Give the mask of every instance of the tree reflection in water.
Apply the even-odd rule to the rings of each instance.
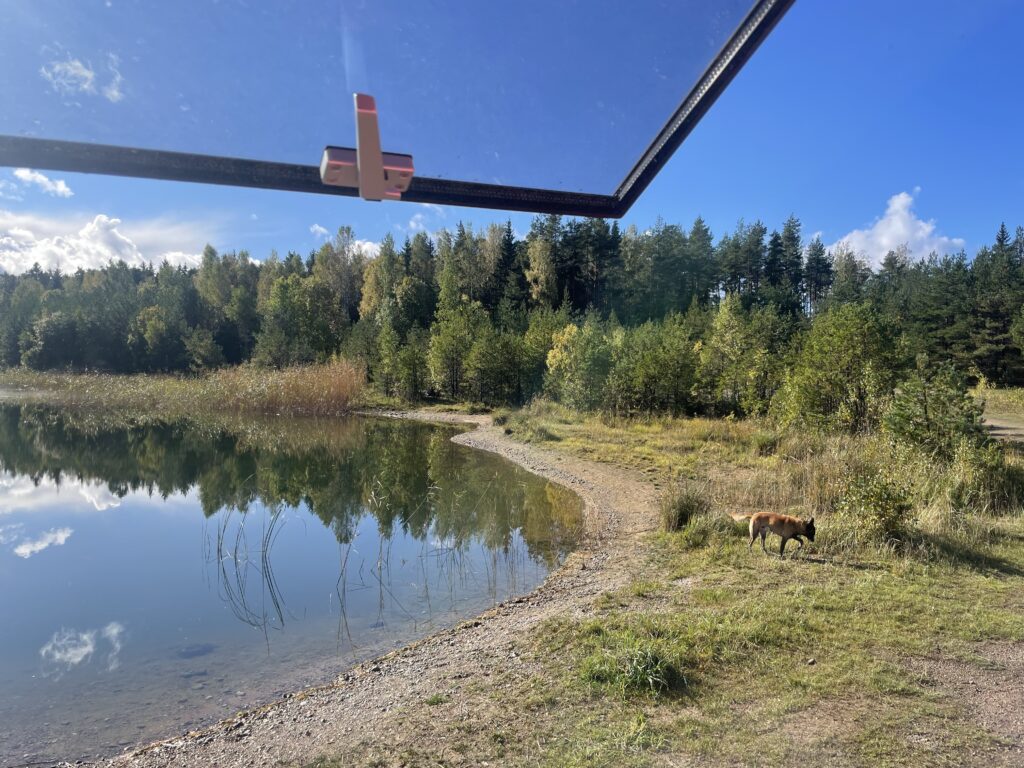
[[[514,584],[516,565],[528,557],[551,569],[572,548],[581,525],[581,505],[575,494],[509,465],[496,467],[496,459],[451,443],[452,428],[382,419],[242,419],[229,416],[167,422],[133,414],[91,413],[16,405],[0,407],[0,471],[59,483],[65,478],[104,483],[117,497],[138,491],[167,498],[176,494],[195,494],[213,530],[208,529],[204,554],[216,577],[218,593],[240,620],[265,632],[283,627],[290,614],[272,566],[273,545],[283,526],[307,521],[307,511],[332,532],[339,545],[339,573],[334,596],[338,606],[338,641],[355,645],[347,625],[346,604],[354,591],[377,589],[378,624],[384,626],[390,608],[415,623],[432,619],[438,588],[451,599],[458,586],[479,575],[464,564],[469,546],[477,542],[492,555],[483,575],[486,594],[497,595],[499,580]],[[426,616],[405,606],[392,579],[392,542],[398,533],[419,543],[418,599],[428,606]],[[375,553],[361,552],[357,539],[360,524],[376,524]],[[499,574],[499,554],[507,572]]]

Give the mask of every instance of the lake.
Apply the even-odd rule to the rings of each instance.
[[[329,681],[347,667],[458,622],[539,585],[575,545],[582,523],[582,504],[576,495],[494,456],[451,443],[454,428],[403,421],[352,417],[332,420],[222,418],[173,422],[74,412],[26,405],[0,407],[0,765],[112,755],[133,744],[177,734],[309,685]]]

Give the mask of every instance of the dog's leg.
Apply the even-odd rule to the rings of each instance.
[[[784,557],[784,550],[786,545],[788,541],[788,537],[782,535],[780,543],[780,552],[779,550],[780,557]]]
[[[803,538],[799,535],[795,535],[793,538],[798,542],[798,549],[794,555],[799,554],[804,546],[804,542]]]
[[[766,553],[764,554],[769,554],[766,548],[766,538],[768,531],[767,527],[762,527],[760,531],[760,535],[762,550]]]
[[[757,535],[757,531],[755,529],[755,524],[752,518],[749,527],[750,540],[748,546],[748,552],[752,551],[752,547]]]

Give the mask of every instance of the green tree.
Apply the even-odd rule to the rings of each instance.
[[[703,400],[716,412],[729,413],[740,413],[747,373],[747,356],[751,343],[749,328],[740,297],[736,294],[729,294],[724,298],[715,314],[708,337],[699,348],[698,385]]]
[[[834,273],[831,255],[827,252],[824,245],[819,237],[815,237],[808,247],[804,265],[804,274],[806,297],[806,310],[808,314],[812,315],[820,309],[828,294],[834,279]]]
[[[629,413],[664,411],[676,414],[690,410],[694,404],[691,393],[694,386],[697,360],[693,342],[682,316],[673,313],[662,323],[649,321],[636,328],[619,329],[612,333],[612,365],[606,386],[605,403],[616,412]]]
[[[816,316],[774,406],[784,424],[800,424],[816,428],[854,432],[864,431],[876,426],[891,394],[901,366],[899,351],[893,347],[890,335],[867,304],[842,304]]]
[[[937,457],[947,461],[952,459],[957,450],[965,443],[974,448],[983,448],[992,440],[984,424],[982,405],[971,396],[964,378],[947,362],[930,366],[925,355],[919,355],[916,367],[896,389],[894,397],[883,418],[883,424],[887,432],[895,438],[922,448]]]
[[[457,399],[462,393],[465,383],[465,364],[474,336],[486,317],[480,304],[459,293],[455,266],[448,263],[442,270],[440,281],[440,293],[436,320],[432,327],[428,359],[432,378],[438,389],[452,399]]]
[[[428,387],[430,375],[427,358],[429,346],[429,335],[427,331],[418,327],[412,327],[398,353],[398,360],[397,385],[399,394],[407,401],[415,401],[422,397]]]
[[[225,363],[224,355],[220,347],[215,340],[211,331],[206,328],[198,327],[193,329],[185,336],[184,343],[185,350],[189,363],[189,368],[196,373],[209,370],[219,367]]]
[[[548,372],[545,386],[552,395],[570,407],[580,410],[593,410],[603,403],[605,382],[611,369],[611,346],[602,323],[592,312],[586,318],[582,325],[570,324],[553,335],[553,344],[547,359]]]

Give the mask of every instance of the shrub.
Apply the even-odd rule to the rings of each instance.
[[[1024,475],[1020,467],[1009,464],[1001,445],[992,441],[980,447],[965,438],[954,448],[953,457],[943,472],[933,473],[944,487],[950,511],[960,516],[967,514],[1000,514],[1019,510],[1024,494]]]
[[[908,487],[878,469],[851,476],[842,492],[837,509],[838,517],[843,520],[846,534],[858,542],[865,542],[886,545],[898,544],[904,541],[913,524],[913,508]]]
[[[883,418],[883,427],[894,439],[920,447],[937,458],[948,461],[959,451],[972,448],[984,449],[991,441],[982,419],[983,408],[969,393],[965,379],[948,362],[930,368],[922,355],[918,360],[916,369],[897,389],[894,397]]]
[[[781,439],[777,434],[771,432],[759,431],[754,434],[751,440],[753,447],[754,454],[757,456],[769,456],[774,454],[780,445]]]
[[[666,491],[661,500],[661,514],[663,529],[668,532],[680,531],[693,519],[700,515],[707,515],[710,511],[711,505],[707,495],[707,487],[698,487],[685,483],[676,483]]]

